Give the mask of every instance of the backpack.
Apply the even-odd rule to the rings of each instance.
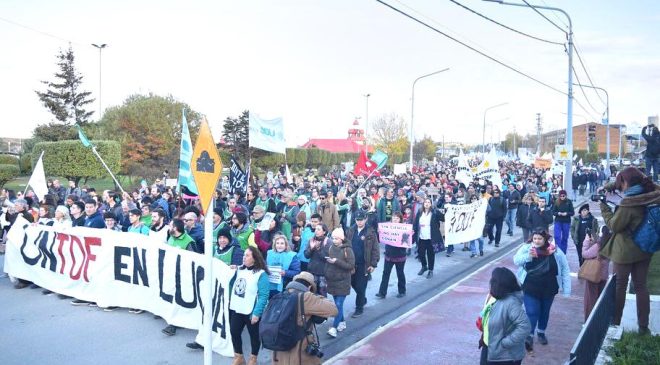
[[[259,323],[259,333],[260,339],[264,348],[274,351],[288,351],[294,348],[298,342],[304,338],[306,334],[306,327],[298,325],[298,303],[300,306],[303,323],[307,323],[304,313],[304,307],[303,294],[299,293],[292,293],[286,290],[277,294],[270,299]]]
[[[660,205],[651,205],[646,208],[644,219],[641,224],[637,227],[633,233],[633,240],[638,247],[643,251],[649,253],[654,253],[660,249]]]

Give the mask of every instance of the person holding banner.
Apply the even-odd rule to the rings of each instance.
[[[471,258],[477,257],[477,245],[478,243],[479,251],[479,256],[483,256],[484,254],[483,247],[484,249],[484,242],[485,240],[482,234],[479,237],[471,241],[470,240],[469,246],[471,253],[470,259]],[[470,200],[469,203],[470,204],[477,202],[480,198],[476,195],[473,195]]]
[[[243,262],[230,282],[229,315],[229,324],[234,354],[233,365],[245,364],[242,345],[242,330],[247,326],[251,344],[251,354],[247,365],[257,365],[257,358],[261,345],[259,334],[259,321],[268,302],[270,284],[269,279],[270,273],[262,256],[258,249],[253,246],[248,246],[243,257]]]
[[[428,269],[427,278],[429,279],[433,277],[433,273],[435,260],[434,243],[442,242],[442,238],[440,230],[440,221],[439,212],[433,209],[433,204],[430,198],[425,198],[422,209],[416,216],[413,226],[414,235],[412,240],[417,243],[419,257],[422,267],[418,273],[421,277]]]
[[[396,266],[398,294],[396,298],[403,298],[406,294],[406,280],[404,270],[407,257],[407,247],[403,246],[397,246],[386,244],[385,247],[385,254],[384,267],[379,291],[375,296],[382,299],[386,298],[392,266]],[[403,215],[399,212],[394,212],[392,215],[391,223],[403,223]],[[408,237],[413,232],[408,232]]]

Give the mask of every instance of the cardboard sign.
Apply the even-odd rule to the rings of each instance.
[[[413,233],[412,224],[398,223],[379,223],[378,226],[379,239],[381,243],[392,246],[410,248],[412,247],[412,241]]]
[[[548,169],[552,167],[552,160],[548,159],[536,158],[534,162],[534,167],[537,168]]]

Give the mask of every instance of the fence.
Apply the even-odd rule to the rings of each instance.
[[[599,297],[591,313],[578,336],[574,345],[570,352],[569,365],[593,365],[595,362],[613,317],[615,308],[616,275],[613,275],[607,282],[603,291]]]

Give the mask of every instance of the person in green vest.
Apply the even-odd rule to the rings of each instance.
[[[145,204],[143,203],[140,209],[141,211],[141,215],[140,220],[145,226],[150,227],[152,222],[151,212],[151,208],[150,204]]]
[[[247,216],[244,212],[237,212],[232,216],[231,223],[232,227],[231,230],[231,234],[236,240],[239,244],[241,249],[244,250],[250,245],[255,247],[253,230],[248,223]]]
[[[265,210],[262,206],[256,205],[253,210],[252,212],[252,216],[250,222],[250,226],[254,232],[256,230],[259,224],[264,219],[265,215]]]
[[[232,238],[231,232],[228,227],[224,227],[219,230],[217,236],[213,235],[217,241],[216,249],[214,251],[214,257],[221,260],[226,264],[232,266],[240,266],[242,263],[244,253],[237,241]]]
[[[260,187],[258,193],[258,197],[255,201],[255,204],[258,205],[262,206],[266,211],[267,212],[272,213],[276,213],[276,205],[275,201],[271,198],[268,197],[266,188],[264,187]]]
[[[227,226],[226,222],[223,221],[223,209],[218,207],[214,208],[213,221],[213,232],[212,241],[214,245],[217,243],[217,239],[219,231]]]
[[[144,235],[149,235],[149,227],[142,223],[140,218],[142,213],[141,210],[136,208],[129,211],[129,219],[130,225],[128,228],[128,232],[138,233]]]

